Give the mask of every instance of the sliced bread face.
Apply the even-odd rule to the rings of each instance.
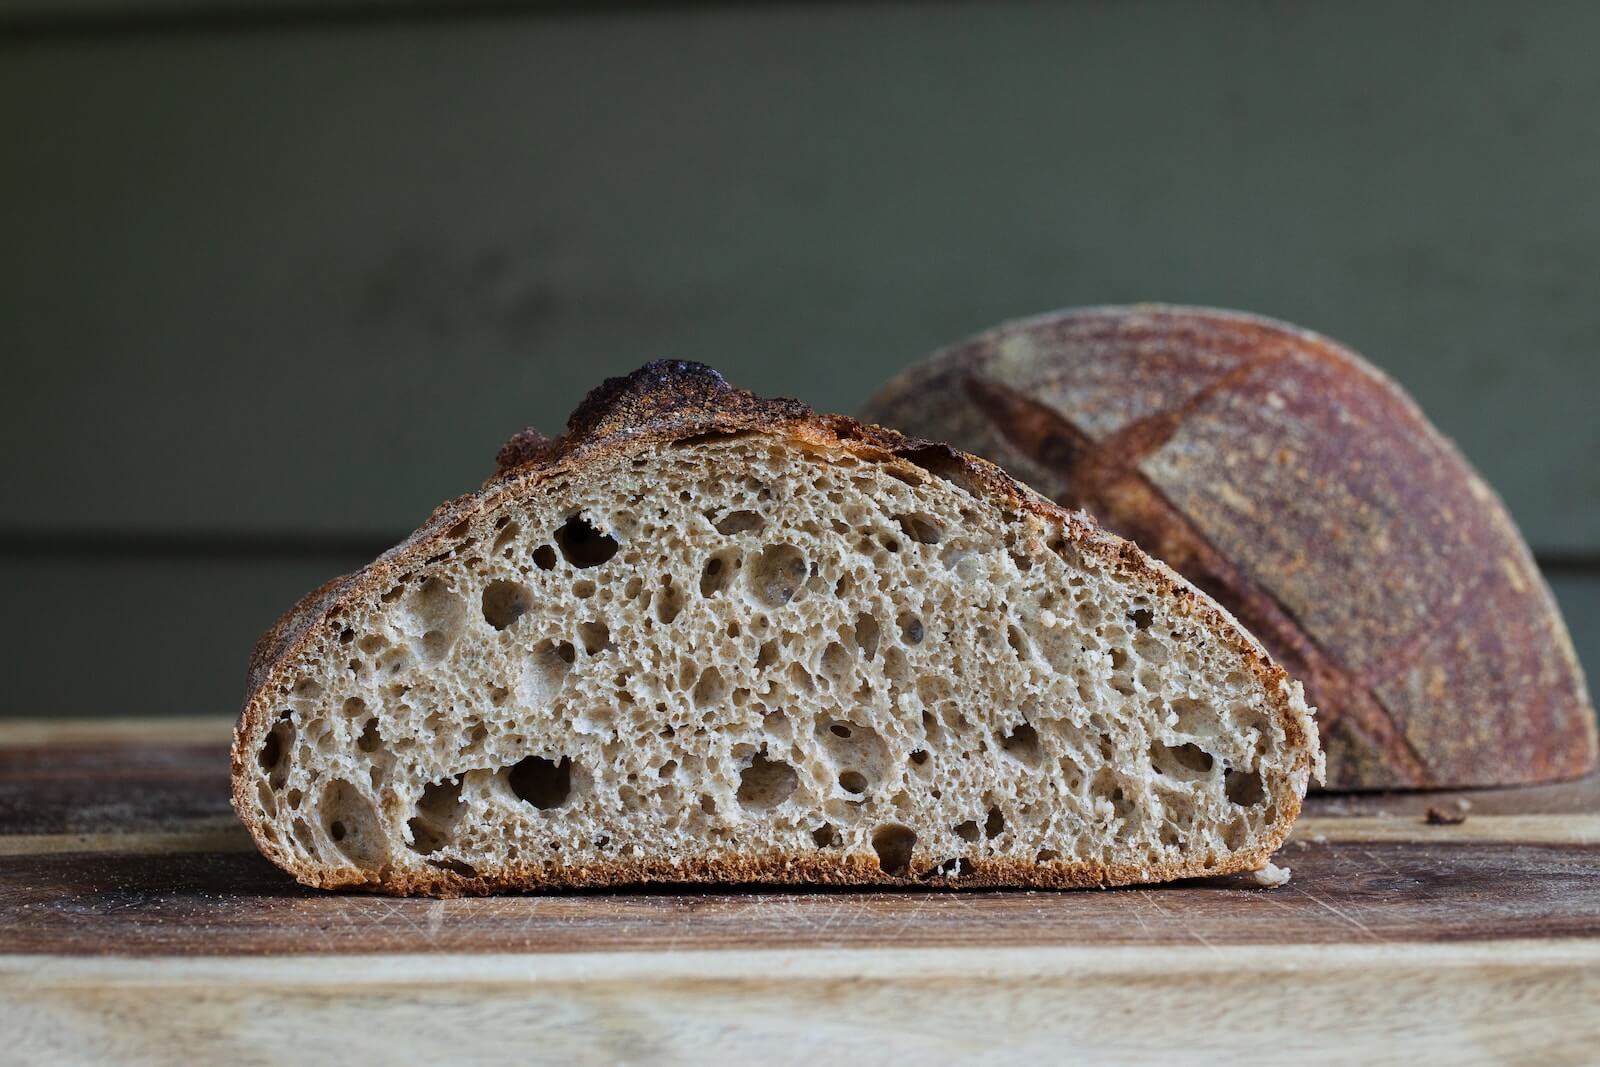
[[[965,454],[737,391],[697,364],[655,364],[596,391],[558,442],[522,435],[502,452],[502,470],[481,492],[446,505],[412,538],[364,570],[312,594],[261,641],[234,747],[234,803],[265,855],[308,884],[441,894],[650,881],[1079,886],[1141,882],[1261,868],[1286,835],[1321,753],[1302,694],[1226,614],[1160,564]]]

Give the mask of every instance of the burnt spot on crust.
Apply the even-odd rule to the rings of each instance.
[[[501,473],[539,460],[549,452],[554,442],[540,431],[530,427],[518,432],[503,445],[496,456],[496,473]]]
[[[658,359],[625,376],[608,379],[586,396],[569,420],[565,441],[573,443],[646,435],[661,436],[687,435],[711,431],[765,428],[814,417],[814,412],[801,402],[786,398],[766,399],[730,385],[720,373],[703,363]]]

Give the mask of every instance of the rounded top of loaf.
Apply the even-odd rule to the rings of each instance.
[[[1595,766],[1595,726],[1582,671],[1553,599],[1502,502],[1395,382],[1347,348],[1312,332],[1254,315],[1209,309],[1145,305],[1076,309],[1008,323],[946,350],[899,376],[868,404],[864,417],[957,445],[993,460],[1063,504],[1086,509],[1209,592],[1251,628],[1321,710],[1331,786],[1350,788],[1505,784],[1577,776]]]

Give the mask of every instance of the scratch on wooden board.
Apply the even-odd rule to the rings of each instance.
[[[1154,932],[1144,916],[1142,908],[1131,894],[1115,896],[1121,905],[1123,910],[1131,915],[1141,928],[1141,932],[1148,937],[1154,937]]]
[[[1378,934],[1359,920],[1304,887],[1300,887],[1299,892],[1305,897],[1372,939],[1382,942],[1387,942],[1386,938]]]
[[[1215,955],[1218,951],[1217,947],[1197,930],[1184,921],[1181,926],[1184,932]],[[1140,889],[1139,893],[1162,916],[1169,919],[1173,917],[1173,913],[1160,904],[1155,897],[1148,890]]]
[[[922,917],[924,912],[928,911],[932,905],[933,898],[929,896],[922,896],[916,900],[915,904],[906,912],[902,916],[894,931],[895,935],[903,934],[912,929]]]
[[[1378,854],[1368,849],[1360,849],[1361,854],[1374,863],[1389,872],[1397,876],[1404,877],[1403,873]]]

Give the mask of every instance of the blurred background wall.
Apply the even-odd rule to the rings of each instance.
[[[1556,588],[1592,677],[1600,672],[1600,86],[1600,6],[1583,3],[955,3],[490,7],[224,0],[0,0],[0,347],[5,367],[0,545],[8,715],[233,713],[253,638],[302,593],[400,539],[439,501],[481,481],[501,440],[526,423],[554,432],[588,386],[652,357],[704,359],[744,385],[848,412],[902,364],[999,320],[1071,304],[1160,300],[1240,307],[1295,321],[1348,342],[1402,381],[1506,497]]]

